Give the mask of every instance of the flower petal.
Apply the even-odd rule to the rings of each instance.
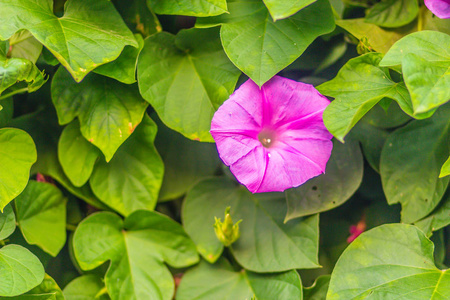
[[[264,125],[270,124],[275,127],[283,125],[300,119],[307,118],[312,114],[314,115],[324,111],[330,102],[327,98],[319,93],[312,85],[294,81],[283,77],[275,76],[262,87],[264,95],[264,115],[269,117],[264,119]]]
[[[424,3],[428,9],[432,12],[438,17],[442,19],[446,19],[450,18],[450,0],[424,0]]]
[[[212,133],[216,143],[219,155],[225,165],[230,166],[253,150],[257,147],[262,147],[260,142],[256,139],[241,134],[221,133]]]

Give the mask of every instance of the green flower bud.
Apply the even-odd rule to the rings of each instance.
[[[226,207],[225,214],[224,222],[221,222],[221,219],[215,217],[215,221],[214,228],[217,238],[227,247],[233,243],[240,237],[239,224],[242,220],[240,220],[234,224],[233,223],[230,213],[230,207]]]

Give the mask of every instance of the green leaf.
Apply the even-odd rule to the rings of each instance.
[[[442,107],[429,119],[414,121],[393,132],[387,139],[381,155],[380,172],[384,191],[389,204],[402,203],[402,221],[406,223],[414,222],[428,215],[439,203],[450,181],[450,177],[438,178],[441,167],[450,152],[449,142],[450,134],[450,105]]]
[[[419,6],[417,0],[383,0],[380,2],[376,3],[373,7],[369,9],[366,15],[365,20],[366,22],[375,24],[379,26],[390,28],[394,28],[398,27],[403,26],[411,22],[415,19],[419,12]]]
[[[8,99],[1,100],[0,103],[0,128],[6,126],[11,120],[13,116],[14,109],[13,104],[13,99],[11,98],[6,98]]]
[[[0,212],[0,241],[1,241],[9,237],[14,231],[16,227],[16,222],[15,215],[10,205],[9,204],[4,207],[4,208],[3,212]]]
[[[96,275],[91,274],[78,277],[73,280],[64,288],[63,292],[66,300],[90,300],[94,299],[101,300],[106,300],[111,298],[106,294],[102,294],[101,291],[106,287],[102,279]],[[101,294],[101,296],[97,297],[96,296]]]
[[[447,160],[442,166],[439,177],[440,178],[450,175],[450,156]]]
[[[42,282],[45,274],[43,266],[37,257],[24,247],[17,245],[11,244],[0,249],[0,296],[14,296],[22,294],[33,288]]]
[[[49,299],[56,300],[65,300],[64,296],[60,288],[53,278],[46,274],[45,275],[44,280],[36,287],[24,294],[16,297],[10,298],[16,300],[45,300]]]
[[[318,277],[312,286],[304,288],[303,299],[304,300],[322,300],[326,299],[327,292],[329,287],[330,275],[323,275]]]
[[[360,40],[367,39],[368,43],[374,51],[382,53],[386,53],[390,49],[393,44],[401,38],[417,30],[417,25],[414,23],[412,23],[402,27],[393,29],[384,29],[377,26],[377,25],[366,23],[364,18],[357,19],[336,20],[336,24],[347,31]]]
[[[28,182],[31,167],[37,158],[35,144],[29,134],[21,130],[10,128],[0,129],[0,212],[13,199],[19,195],[24,189]]]
[[[219,261],[212,265],[204,261],[194,268],[190,270],[185,274],[177,291],[177,300],[206,300],[213,299],[217,300],[234,299],[250,299],[254,297],[261,300],[277,299],[281,300],[302,299],[302,290],[300,278],[297,272],[293,270],[283,273],[263,274],[259,274],[244,270],[238,272],[233,270],[232,266],[222,257]]]
[[[407,87],[410,93],[413,106],[414,112],[418,114],[427,112],[445,103],[450,100],[450,89],[448,88],[450,85],[450,59],[445,62],[433,62],[425,60],[415,54],[409,53],[404,57],[402,65],[403,76]]]
[[[445,271],[437,269],[433,260],[433,245],[420,230],[413,226],[404,224],[387,224],[375,228],[362,234],[344,251],[336,265],[331,277],[327,300],[340,299],[364,299],[369,297],[375,299],[445,299],[448,295],[448,288],[450,284],[450,270]]]
[[[42,51],[43,46],[40,42],[36,40],[30,32],[26,30],[16,32],[10,39],[9,42],[11,49],[8,57],[21,58],[26,59],[31,61],[32,63],[36,63]]]
[[[42,86],[47,80],[44,76],[44,73],[39,70],[32,62],[26,59],[20,58],[6,58],[0,55],[0,94],[6,90],[8,91],[6,94],[0,97],[0,100],[4,98],[8,97],[19,92],[12,90],[7,90],[18,82],[23,81],[27,82],[24,88],[20,88],[20,91],[34,92]]]
[[[195,16],[199,17],[203,17],[219,15],[227,12],[227,4],[226,0],[167,0],[163,1],[155,0],[147,0],[148,6],[152,9],[158,14],[175,15]]]
[[[421,57],[421,58],[432,62],[439,61],[450,61],[450,36],[447,34],[435,31],[420,31],[408,35],[396,42],[383,58],[379,66],[398,66],[402,64],[402,60],[406,55],[411,53]]]
[[[200,254],[209,262],[215,262],[222,253],[223,245],[216,237],[213,229],[214,217],[222,217],[226,207],[231,206],[231,215],[234,220],[243,220],[239,225],[240,231],[240,237],[230,248],[237,262],[246,269],[256,272],[276,272],[299,268],[318,268],[317,254],[318,248],[318,215],[305,218],[300,218],[283,223],[286,211],[286,202],[282,193],[262,194],[252,194],[242,186],[236,186],[233,181],[223,178],[214,178],[202,181],[193,187],[187,194],[182,211],[182,216],[184,227],[195,243]],[[199,208],[200,208],[203,216],[199,218]]]
[[[100,149],[104,154],[107,161],[110,161],[116,151],[119,147],[130,135],[141,121],[148,104],[141,98],[136,86],[123,84],[109,78],[95,74],[92,74],[84,79],[81,83],[77,83],[71,79],[69,74],[63,68],[59,68],[52,81],[52,99],[58,115],[60,125],[69,124],[76,116],[79,119],[81,132],[86,139]]]
[[[156,33],[162,31],[161,25],[157,17],[153,11],[149,9],[147,5],[146,0],[138,0],[130,2],[117,0],[113,2],[115,6],[130,29],[133,31],[141,33],[144,38]]]
[[[450,224],[450,190],[448,190],[441,201],[438,206],[430,215],[414,224],[421,229],[427,236],[432,236],[433,232],[445,227]]]
[[[35,244],[54,257],[60,252],[66,241],[66,204],[67,200],[59,189],[52,184],[41,182],[31,180],[23,192],[15,199],[15,203],[18,225],[24,237],[29,244]]]
[[[126,46],[120,55],[117,59],[109,63],[103,65],[99,67],[94,70],[95,73],[115,79],[123,83],[127,84],[131,84],[136,82],[136,74],[137,60],[138,56],[144,45],[144,40],[140,34],[135,34],[134,36],[139,45],[138,49],[132,46]]]
[[[195,246],[179,224],[165,216],[154,212],[141,210],[133,213],[123,221],[115,214],[102,212],[90,216],[80,223],[74,235],[74,253],[82,269],[87,270],[95,268],[108,260],[112,261],[105,276],[106,287],[112,299],[158,299],[171,300],[174,292],[174,283],[172,275],[166,266],[164,262],[176,268],[181,268],[189,266],[197,262],[199,258],[195,250]]]
[[[73,184],[78,187],[83,186],[88,180],[91,175],[97,160],[100,155],[100,151],[83,137],[80,131],[79,125],[77,121],[73,121],[65,127],[60,137],[58,145],[58,158],[64,172]]]
[[[412,114],[412,107],[408,92],[404,84],[394,82],[390,77],[388,69],[379,67],[378,65],[383,55],[379,53],[369,53],[350,60],[345,64],[334,79],[324,83],[316,88],[324,95],[336,98],[326,109],[323,116],[325,125],[330,132],[339,140],[343,142],[346,135],[364,115],[385,97],[395,100],[403,110],[409,114]]]
[[[445,33],[450,34],[450,19],[441,19],[435,16],[426,6],[422,6],[420,9],[419,16],[419,20],[422,24],[422,29],[424,30],[428,30],[439,31]]]
[[[7,39],[20,29],[28,29],[36,39],[49,49],[61,63],[71,74],[78,83],[93,69],[117,58],[122,50],[127,44],[138,48],[138,44],[111,3],[105,0],[94,1],[88,0],[70,0],[66,2],[64,16],[58,19],[53,13],[53,2],[49,0],[38,0],[34,1],[22,0],[5,0],[0,3],[0,18],[2,22],[0,26],[0,39]]]
[[[330,158],[327,164],[325,173],[308,181],[304,184],[296,188],[290,189],[286,191],[287,208],[286,221],[296,218],[332,209],[342,204],[350,198],[356,191],[361,183],[363,175],[363,157],[358,142],[354,141],[348,141],[345,145],[335,140],[334,141],[333,150]]]
[[[179,132],[188,138],[203,141],[214,142],[209,132],[212,117],[216,109],[227,99],[234,89],[240,73],[227,58],[220,44],[218,29],[190,29],[180,31],[176,37],[164,31],[147,38],[138,60],[138,81],[141,94],[154,108],[163,122],[170,128]]]
[[[215,144],[209,143],[203,143],[190,140],[162,125],[158,123],[158,132],[155,142],[156,147],[161,155],[165,167],[164,177],[159,196],[159,201],[164,201],[174,199],[183,195],[198,181],[203,178],[213,176],[220,164]]]
[[[303,0],[287,1],[267,0],[263,0],[273,19],[275,21],[289,17],[293,15],[298,12],[298,11],[315,2],[317,0]]]
[[[297,59],[318,36],[331,32],[335,27],[333,14],[329,2],[324,0],[319,0],[303,9],[289,18],[275,22],[269,17],[269,12],[262,2],[238,0],[229,3],[229,14],[197,21],[196,27],[222,24],[220,33],[223,46],[230,60],[256,83],[261,86],[276,74]],[[317,22],[318,18],[322,21]]]
[[[146,116],[133,134],[119,149],[112,160],[108,163],[100,159],[95,167],[89,181],[94,193],[100,200],[120,213],[124,215],[128,215],[138,209],[142,209],[153,210],[156,204],[163,177],[164,169],[163,163],[153,143],[157,130],[156,124],[147,116]]]

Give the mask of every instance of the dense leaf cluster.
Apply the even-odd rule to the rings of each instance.
[[[127,1],[87,0],[0,0],[0,298],[16,299],[159,299],[163,300],[258,299],[450,299],[450,117],[450,20],[438,19],[418,0],[305,0],[293,1],[259,0],[137,0]],[[239,184],[220,161],[209,130],[213,113],[247,77],[261,86],[276,74],[316,85],[321,93],[333,100],[323,114],[325,125],[336,139],[325,173],[283,193],[252,194]],[[229,206],[232,220],[240,220],[238,240],[226,248],[214,233],[214,219],[222,217]]]

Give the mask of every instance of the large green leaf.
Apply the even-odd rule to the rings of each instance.
[[[31,165],[36,161],[37,157],[35,145],[32,138],[24,131],[12,128],[4,128],[0,130],[0,212],[13,199],[21,193],[26,186],[29,178]]]
[[[6,58],[0,55],[0,94],[6,91],[6,94],[0,97],[0,100],[4,98],[8,97],[19,92],[16,90],[25,91],[31,92],[35,91],[41,87],[47,80],[44,76],[44,73],[39,70],[32,62],[26,59],[20,58]],[[6,90],[22,80],[27,84],[22,88],[16,88],[15,90]]]
[[[328,290],[330,278],[330,275],[323,275],[318,277],[312,286],[305,288],[304,289],[303,300],[322,300],[326,299],[326,295]]]
[[[327,164],[325,173],[315,178],[311,179],[302,185],[296,188],[290,189],[286,191],[287,205],[288,208],[286,216],[286,220],[290,220],[295,218],[329,210],[342,204],[352,196],[361,184],[363,173],[363,157],[359,145],[356,141],[348,141],[345,145],[335,140],[334,141],[333,150],[330,158]]]
[[[65,5],[64,17],[58,18],[53,13],[53,0],[38,0],[34,1],[22,0],[5,0],[0,2],[0,39],[7,39],[20,29],[28,29],[38,41],[47,47],[71,74],[77,82],[81,81],[87,73],[99,66],[117,58],[125,45],[139,46],[136,41],[111,3],[106,0],[68,0]]]
[[[100,155],[100,151],[83,137],[80,131],[78,121],[73,121],[68,125],[66,126],[61,134],[58,145],[58,158],[64,172],[73,184],[78,187],[83,186],[88,180],[92,173],[95,163]]]
[[[137,87],[134,85],[126,85],[109,78],[95,74],[91,74],[80,83],[73,81],[68,73],[63,68],[59,68],[52,81],[52,99],[58,114],[59,123],[63,125],[69,123],[76,117],[79,119],[81,132],[86,139],[100,149],[104,154],[107,161],[110,161],[117,149],[130,135],[141,121],[148,104],[140,97]]]
[[[16,32],[9,40],[10,46],[10,51],[9,56],[16,58],[23,58],[29,60],[33,63],[36,63],[42,51],[43,46],[40,42],[36,40],[30,32],[26,30]]]
[[[161,25],[157,17],[153,11],[148,7],[146,0],[136,0],[131,2],[127,1],[115,0],[113,2],[115,6],[121,15],[123,19],[132,31],[136,31],[142,34],[144,38],[156,33],[162,31]]]
[[[176,36],[164,32],[153,35],[146,39],[144,47],[140,54],[138,62],[138,81],[141,94],[154,108],[163,122],[169,127],[192,139],[212,142],[213,140],[209,132],[212,117],[216,109],[227,99],[234,89],[240,73],[227,58],[219,42],[219,34],[217,29],[191,29],[183,30]]]
[[[441,167],[450,152],[449,142],[450,136],[450,104],[437,110],[431,118],[423,120],[416,120],[393,132],[387,139],[381,155],[380,172],[384,191],[389,204],[402,203],[402,221],[407,223],[414,222],[428,215],[439,203],[450,181],[450,177],[438,178]]]
[[[89,274],[78,277],[73,280],[64,288],[63,292],[66,300],[90,300],[94,299],[99,300],[105,300],[110,299],[107,293],[101,293],[101,290],[105,288],[105,284],[101,278],[94,274]]]
[[[19,296],[9,298],[9,300],[65,300],[64,296],[60,288],[53,278],[46,274],[45,275],[44,280],[36,287],[24,294]]]
[[[238,0],[229,3],[229,14],[198,20],[196,26],[210,26],[222,24],[220,33],[223,46],[230,60],[256,83],[261,86],[272,77],[291,63],[302,54],[311,43],[319,36],[331,32],[335,27],[333,14],[329,2],[325,0],[319,0],[303,9],[289,18],[274,22],[269,16],[269,12],[261,1],[252,1]],[[318,18],[322,21],[317,22]]]
[[[180,285],[177,291],[177,300],[203,300],[250,299],[254,296],[259,300],[269,300],[276,299],[281,300],[302,299],[302,288],[300,278],[297,272],[293,270],[283,273],[263,274],[259,274],[244,270],[237,272],[233,268],[225,259],[221,259],[212,265],[204,261],[184,275]]]
[[[209,143],[202,143],[197,141],[193,141],[186,138],[161,124],[158,124],[158,132],[155,143],[164,163],[164,177],[159,196],[159,201],[171,200],[179,197],[185,194],[192,185],[203,178],[213,176],[220,164],[220,160],[218,156],[215,144]]]
[[[226,0],[166,0],[162,1],[158,0],[147,0],[149,7],[153,9],[157,14],[180,15],[203,17],[218,15],[222,14],[227,12],[227,4]]]
[[[366,15],[365,20],[367,22],[375,24],[383,27],[392,28],[403,26],[411,22],[415,19],[419,12],[419,6],[417,0],[383,0],[383,1],[376,3],[373,7],[369,9]]]
[[[0,296],[16,296],[24,293],[41,283],[45,275],[43,266],[37,257],[24,247],[17,245],[11,244],[0,249]]]
[[[128,215],[138,209],[142,209],[153,210],[156,204],[163,177],[164,169],[163,163],[153,143],[156,135],[157,128],[155,123],[146,115],[142,122],[133,134],[119,149],[112,160],[108,163],[101,159],[96,165],[89,181],[91,187],[95,195],[102,201],[115,210],[124,215]]]
[[[333,271],[327,296],[327,300],[340,299],[384,299],[388,300],[399,299],[448,299],[450,282],[450,270],[439,270],[435,265],[433,259],[433,245],[420,230],[413,226],[404,224],[387,224],[375,228],[362,234],[354,241],[348,247],[341,256]]]
[[[180,225],[166,216],[153,212],[141,210],[135,212],[123,220],[115,214],[102,212],[90,216],[80,223],[75,233],[73,241],[75,256],[82,269],[87,270],[95,268],[108,260],[112,261],[105,276],[106,287],[112,299],[134,299],[171,300],[174,292],[174,281],[172,275],[166,266],[164,262],[176,268],[186,267],[197,262],[199,258],[194,245]]]
[[[442,166],[439,177],[444,177],[450,175],[450,155],[449,158],[447,160]]]
[[[300,10],[309,5],[315,2],[317,0],[303,0],[287,1],[267,0],[263,0],[273,19],[275,21],[289,17],[296,13]]]
[[[16,215],[19,227],[24,237],[29,244],[35,244],[51,255],[56,256],[64,245],[66,241],[66,204],[67,200],[59,189],[53,185],[48,183],[35,181],[31,180],[23,192],[15,199]]]
[[[94,70],[95,73],[109,77],[117,80],[123,83],[127,84],[131,84],[136,82],[136,72],[137,62],[138,56],[144,45],[143,37],[139,34],[135,34],[134,36],[140,46],[137,48],[130,46],[126,46],[118,58],[115,60],[99,67]]]
[[[230,206],[233,220],[243,220],[240,224],[240,237],[230,248],[236,260],[246,269],[258,272],[275,272],[298,268],[318,268],[317,254],[318,248],[318,215],[305,218],[300,218],[284,223],[286,208],[286,203],[282,193],[253,195],[248,190],[241,186],[236,186],[233,181],[223,178],[214,178],[202,181],[193,187],[187,194],[182,211],[182,216],[184,227],[196,244],[200,254],[209,262],[215,262],[222,253],[223,245],[216,237],[213,226],[215,217],[222,217],[226,208]],[[202,215],[199,219],[199,208]]]
[[[433,232],[445,227],[450,224],[450,190],[449,188],[441,201],[439,205],[430,215],[423,219],[414,224],[427,234],[427,236],[432,236]]]
[[[410,33],[416,31],[416,24],[412,23],[402,27],[393,29],[385,29],[381,28],[374,24],[365,23],[365,19],[360,18],[358,19],[337,20],[336,24],[347,31],[360,40],[367,40],[367,42],[373,50],[382,53],[386,53],[390,48],[393,44],[401,38]]]
[[[411,102],[408,91],[403,83],[397,83],[391,79],[388,69],[379,67],[378,65],[383,55],[378,53],[369,53],[352,59],[345,64],[334,79],[324,83],[316,88],[324,95],[336,98],[326,109],[323,116],[325,125],[330,132],[339,140],[343,142],[345,136],[358,121],[373,107],[385,97],[395,100],[404,111],[411,115],[413,113]]]
[[[16,227],[16,220],[15,215],[10,205],[6,205],[4,208],[3,212],[0,212],[0,241],[4,240],[5,239],[11,235],[14,231]]]

